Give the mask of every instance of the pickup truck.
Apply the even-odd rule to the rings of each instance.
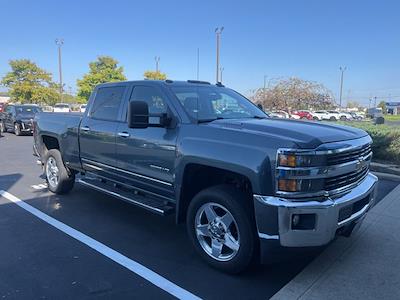
[[[102,84],[97,86],[90,97],[84,115],[41,113],[34,120],[34,151],[42,163],[50,192],[64,194],[72,189],[75,182],[161,215],[175,214],[176,223],[186,223],[189,238],[199,255],[214,268],[230,273],[240,273],[253,262],[271,262],[278,258],[280,253],[298,251],[306,247],[326,245],[338,235],[349,236],[359,225],[374,203],[377,179],[369,170],[372,154],[370,137],[365,131],[345,126],[272,118],[243,96],[219,83],[215,85],[200,81],[134,81]]]

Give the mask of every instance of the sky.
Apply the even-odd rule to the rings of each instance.
[[[343,93],[344,104],[348,99],[367,104],[370,97],[376,96],[380,100],[400,101],[400,1],[303,0],[225,1],[174,1],[114,1],[38,0],[34,1],[0,0],[0,76],[4,76],[10,69],[8,63],[10,59],[28,58],[53,74],[54,80],[58,81],[58,64],[55,38],[63,38],[62,57],[63,78],[68,91],[76,92],[76,81],[88,71],[88,63],[100,55],[110,55],[119,61],[129,80],[142,79],[145,70],[155,69],[155,56],[160,56],[160,68],[171,79],[180,80],[197,79],[197,48],[200,53],[200,79],[215,83],[215,27],[225,26],[221,38],[221,62],[224,84],[248,96],[252,90],[263,86],[264,76],[271,85],[278,79],[294,76],[324,84],[338,99],[340,83],[340,66],[345,66]]]

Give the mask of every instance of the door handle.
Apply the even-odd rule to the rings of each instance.
[[[117,135],[121,137],[124,137],[125,138],[130,136],[130,134],[126,132],[118,132]]]
[[[82,126],[81,129],[83,131],[90,131],[90,128],[87,126]]]

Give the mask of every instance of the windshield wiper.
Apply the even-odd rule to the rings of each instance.
[[[213,122],[211,121],[226,119],[222,117],[216,117],[218,118],[203,119],[199,119],[198,118],[197,123],[204,123]]]

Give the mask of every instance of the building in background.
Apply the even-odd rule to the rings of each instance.
[[[388,114],[396,115],[400,114],[400,102],[386,102],[386,109]]]
[[[10,101],[10,97],[6,96],[0,96],[0,103],[6,103]]]

